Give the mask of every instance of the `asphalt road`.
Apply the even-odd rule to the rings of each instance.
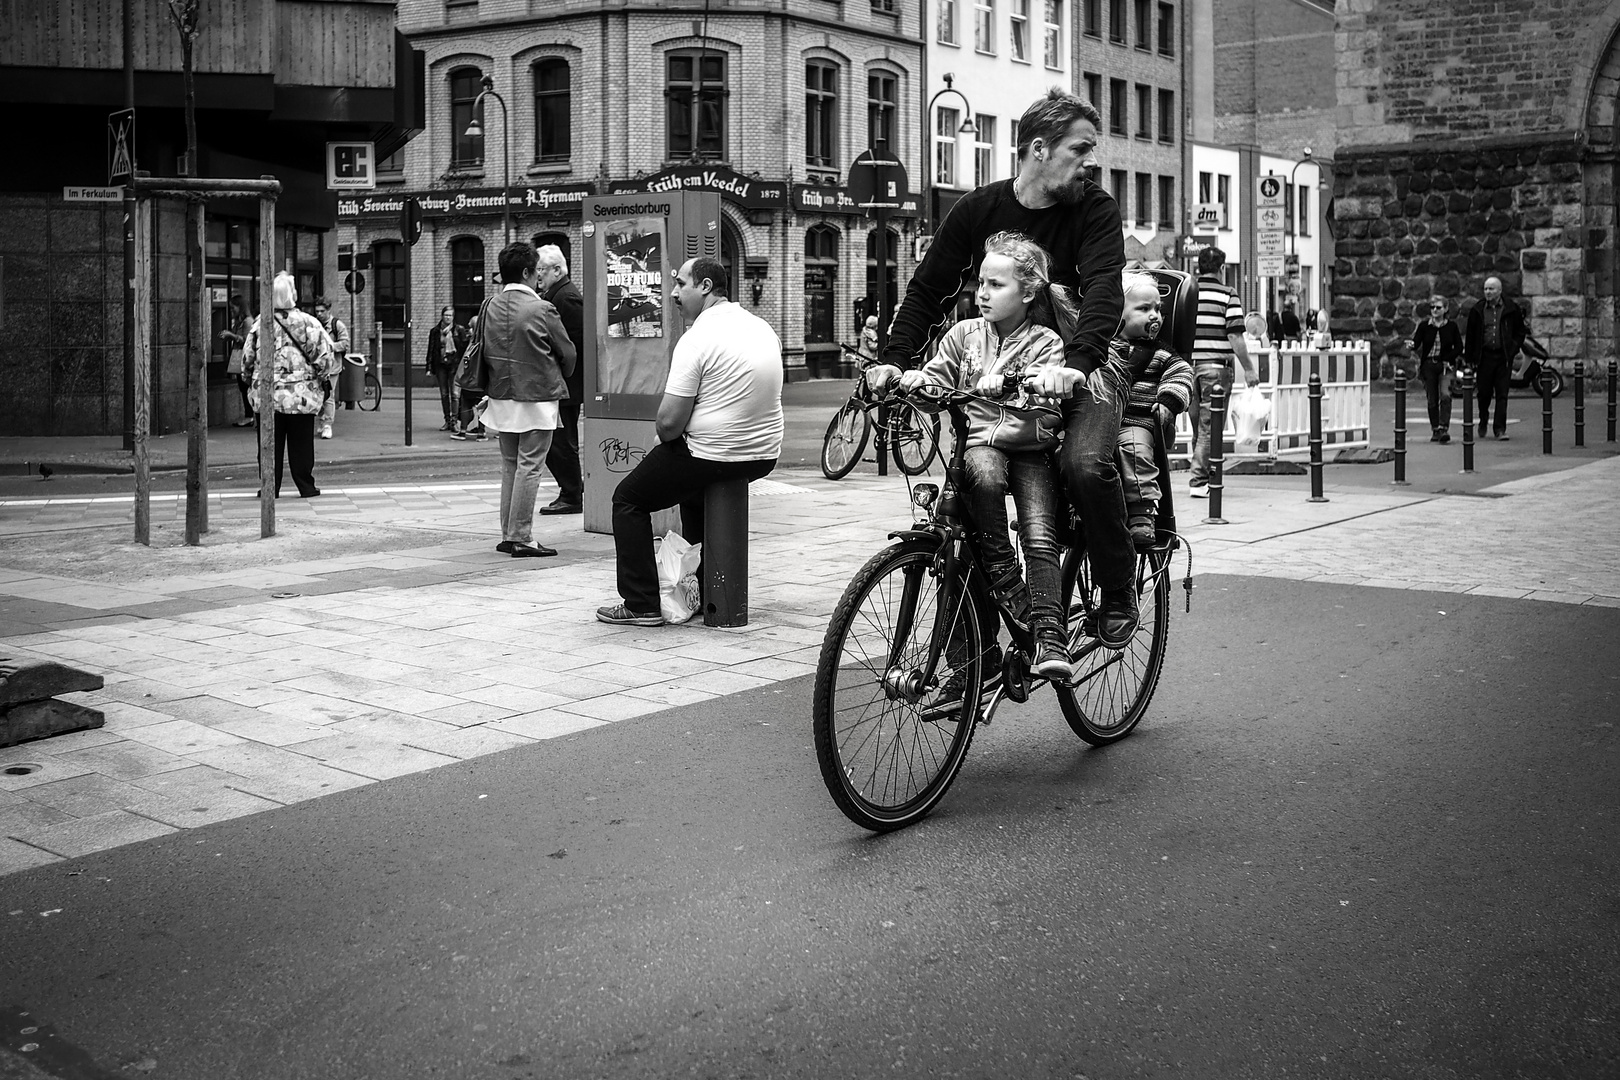
[[[843,819],[823,790],[810,745],[807,680],[708,702],[5,878],[0,913],[0,996],[114,1075],[176,1078],[901,1077],[1612,1077],[1620,1074],[1619,676],[1592,645],[1620,640],[1620,611],[1478,597],[1212,576],[1200,580],[1191,615],[1174,615],[1169,666],[1151,715],[1128,741],[1102,751],[1082,745],[1044,694],[979,732],[964,772],[934,817],[903,833],[872,838]],[[0,1046],[18,1046],[16,1013],[0,1013]],[[18,1055],[0,1049],[0,1077],[23,1076]]]

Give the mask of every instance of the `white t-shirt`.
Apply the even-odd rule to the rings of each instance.
[[[780,340],[771,325],[729,300],[704,310],[675,345],[665,392],[673,396],[696,398],[685,433],[692,456],[708,460],[739,461],[774,459],[780,456],[784,427],[781,399],[783,373]]]

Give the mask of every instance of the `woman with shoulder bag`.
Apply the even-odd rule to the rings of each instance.
[[[1429,300],[1429,318],[1418,325],[1406,346],[1420,359],[1419,374],[1424,386],[1432,432],[1430,441],[1444,444],[1450,441],[1452,386],[1452,372],[1463,351],[1462,336],[1455,322],[1450,318],[1448,301],[1435,294]]]
[[[217,335],[227,343],[228,354],[227,373],[235,377],[241,398],[243,415],[232,424],[237,427],[250,427],[255,425],[253,404],[251,399],[249,383],[244,373],[244,355],[243,346],[250,319],[246,303],[240,294],[233,294],[230,298],[227,314],[227,326]]]
[[[297,309],[297,293],[292,275],[283,271],[274,280],[274,312],[264,314],[246,331],[244,365],[250,381],[256,381],[260,332],[273,333],[272,401],[275,429],[275,491],[279,498],[285,459],[301,498],[321,495],[313,479],[315,419],[323,404],[323,382],[336,374],[341,361],[334,353],[329,338],[318,318]]]

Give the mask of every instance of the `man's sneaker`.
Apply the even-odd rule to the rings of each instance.
[[[1205,499],[1209,498],[1209,488],[1207,484],[1189,484],[1189,497],[1197,499]]]
[[[1123,647],[1129,642],[1137,627],[1138,615],[1137,597],[1134,588],[1127,586],[1119,589],[1103,589],[1096,617],[1097,633],[1099,638],[1106,647],[1117,649]]]
[[[1037,635],[1033,673],[1043,678],[1056,681],[1065,681],[1073,677],[1073,669],[1065,638],[1060,631],[1044,631]]]
[[[468,439],[468,435],[463,431],[458,430],[451,432],[450,437],[452,440],[461,441],[465,441]]]
[[[665,621],[660,612],[634,612],[626,604],[602,606],[596,610],[596,620],[609,624],[654,627],[664,625]]]

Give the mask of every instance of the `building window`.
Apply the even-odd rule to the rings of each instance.
[[[935,183],[956,187],[956,140],[960,117],[957,108],[939,107],[936,114],[935,165]]]
[[[1110,171],[1110,190],[1123,219],[1128,211],[1127,191],[1128,181],[1128,173],[1124,170],[1115,169]]]
[[[705,160],[725,160],[728,89],[726,85],[726,55],[711,51],[670,53],[666,58],[667,156],[670,160],[693,158]]]
[[[894,0],[871,0],[870,7],[872,11],[880,13],[893,15],[895,11]]]
[[[1161,88],[1158,92],[1159,115],[1158,120],[1158,140],[1165,143],[1173,143],[1175,139],[1175,124],[1177,117],[1176,113],[1174,91]]]
[[[980,113],[974,120],[976,128],[975,143],[975,184],[984,185],[994,180],[994,158],[997,122],[995,117]]]
[[[835,306],[839,258],[840,231],[832,226],[817,225],[806,232],[804,263],[805,343],[810,344],[830,344],[836,341]]]
[[[1152,87],[1142,84],[1135,85],[1137,115],[1135,135],[1139,138],[1148,139],[1152,137],[1151,121],[1152,101]]]
[[[1101,75],[1093,72],[1084,72],[1083,77],[1087,100],[1094,106],[1098,106],[1102,99],[1101,80]]]
[[[1158,179],[1159,209],[1158,223],[1161,228],[1171,229],[1175,227],[1175,210],[1174,177],[1161,175]]]
[[[1123,136],[1127,134],[1127,85],[1124,80],[1110,79],[1109,126],[1112,134]]]
[[[1101,0],[1083,0],[1084,24],[1084,33],[1088,36],[1100,38],[1101,34]]]
[[[1301,184],[1298,188],[1298,236],[1307,237],[1311,235],[1310,187]]]
[[[1064,44],[1062,22],[1062,0],[1044,0],[1044,52],[1045,66],[1050,69],[1061,70],[1063,66]]]
[[[456,322],[466,326],[477,315],[486,293],[486,283],[483,241],[476,237],[464,236],[453,239],[450,244],[451,302]]]
[[[457,68],[449,74],[451,142],[451,169],[482,166],[484,159],[484,143],[482,134],[468,135],[467,131],[475,118],[474,103],[481,91],[482,72],[475,68]]]
[[[1173,4],[1160,2],[1158,6],[1158,52],[1165,56],[1175,56],[1175,10]]]
[[[405,148],[402,147],[377,163],[377,177],[379,181],[402,180],[404,171],[405,157]]]
[[[992,55],[995,50],[994,28],[995,18],[994,0],[975,0],[975,51]]]
[[[1217,196],[1216,200],[1222,208],[1222,219],[1230,222],[1230,197],[1231,177],[1227,175],[1218,175],[1217,180]]]
[[[386,329],[403,329],[405,324],[406,297],[405,282],[405,245],[397,240],[373,244],[374,319]]]
[[[1152,51],[1152,0],[1135,0],[1135,14],[1136,48],[1143,51]]]
[[[1010,121],[1009,143],[1010,147],[1009,176],[1016,177],[1020,171],[1020,165],[1018,151],[1019,124],[1017,118]]]
[[[1136,222],[1139,227],[1144,227],[1154,222],[1155,218],[1152,201],[1153,191],[1153,178],[1150,173],[1135,173],[1136,201]]]
[[[837,112],[837,84],[838,68],[828,61],[810,61],[806,68],[806,162],[808,166],[828,168],[836,167],[836,148],[835,139]]]
[[[1198,175],[1198,202],[1203,203],[1208,203],[1212,201],[1213,187],[1213,173],[1202,171]]]
[[[896,140],[897,98],[897,78],[891,72],[873,72],[868,77],[868,145],[875,147],[880,142],[892,147]]]
[[[1130,0],[1110,0],[1109,38],[1111,42],[1122,45],[1126,44],[1127,24],[1127,12],[1126,5]]]
[[[940,44],[957,44],[957,11],[956,0],[939,0],[937,37]]]
[[[1010,46],[1012,58],[1019,61],[1027,61],[1029,49],[1029,0],[1011,0],[1010,27]]]
[[[565,60],[553,58],[539,60],[533,67],[535,120],[535,160],[538,164],[567,162],[571,155],[571,133],[572,127],[570,66]]]

